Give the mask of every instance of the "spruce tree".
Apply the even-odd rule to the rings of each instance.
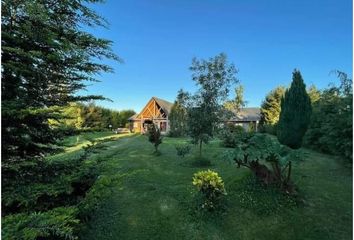
[[[277,133],[278,139],[281,143],[286,145],[292,148],[300,148],[302,144],[302,139],[306,131],[309,124],[312,110],[310,97],[308,96],[304,82],[301,75],[300,71],[295,69],[293,73],[293,78],[290,89],[286,90],[284,97],[283,96],[281,103],[281,109],[278,126]]]

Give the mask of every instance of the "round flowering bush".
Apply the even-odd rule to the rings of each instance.
[[[220,203],[220,201],[223,195],[227,195],[224,187],[224,183],[222,179],[218,174],[219,173],[209,170],[205,171],[200,171],[194,174],[193,181],[193,185],[197,187],[198,191],[202,194],[203,198],[203,203],[202,201],[201,208],[209,210],[213,210],[219,207]]]

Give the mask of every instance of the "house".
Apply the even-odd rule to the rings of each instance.
[[[147,132],[147,126],[153,123],[157,125],[163,135],[168,132],[170,128],[168,117],[170,113],[173,103],[167,101],[156,97],[152,97],[146,105],[141,111],[140,113],[134,115],[127,120],[130,122],[130,131],[134,132],[143,133]]]
[[[141,111],[141,112],[130,117],[128,120],[130,123],[130,131],[138,133],[146,133],[148,125],[153,123],[157,125],[163,135],[169,131],[170,127],[169,119],[168,119],[173,103],[167,101],[156,97],[152,97],[146,105]],[[260,118],[260,108],[243,108],[238,112],[233,114],[233,116],[225,121],[228,124],[232,124],[242,126],[246,131],[252,130],[257,131]]]
[[[251,131],[252,130],[257,131],[261,115],[260,114],[260,108],[256,108],[252,107],[253,108],[244,108],[240,109],[237,113],[233,111],[233,116],[229,119],[225,121],[227,124],[231,124],[241,126],[247,131]]]

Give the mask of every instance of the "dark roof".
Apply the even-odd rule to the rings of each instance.
[[[173,105],[173,103],[167,101],[156,97],[152,97],[163,110],[167,115],[169,115],[172,107]],[[129,118],[127,119],[131,121],[136,119],[140,113],[136,113],[138,114],[135,114]],[[150,98],[149,103],[151,100]]]
[[[228,121],[240,122],[260,121],[260,108],[242,108],[239,112],[233,114],[235,115]]]
[[[167,101],[156,97],[153,97],[158,104],[164,111],[168,116],[170,112],[173,105],[173,103]]]

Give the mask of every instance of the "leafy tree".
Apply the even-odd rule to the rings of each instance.
[[[199,87],[199,89],[196,94],[192,97],[188,104],[188,128],[189,135],[195,144],[199,143],[199,151],[200,157],[202,150],[202,144],[207,143],[212,136],[217,125],[220,121],[220,112],[222,109],[222,104],[229,92],[230,85],[237,82],[235,75],[237,71],[234,65],[228,63],[227,58],[225,54],[220,54],[207,60],[193,59],[190,69],[192,72],[192,78]]]
[[[244,100],[244,87],[241,85],[239,85],[239,86],[235,88],[235,99],[227,101],[224,103],[224,107],[228,110],[234,112],[236,112],[241,111],[239,110],[247,105],[247,101]]]
[[[352,131],[352,80],[344,72],[337,71],[336,73],[339,78],[341,83],[340,86],[332,85],[322,91],[319,100],[313,104],[313,111],[309,128],[305,136],[305,145],[323,152],[343,156],[348,159],[352,159],[352,136],[353,138]]]
[[[120,127],[121,121],[121,117],[119,112],[117,111],[113,111],[111,114],[112,128],[115,129],[119,127]]]
[[[83,126],[86,128],[93,128],[100,129],[102,126],[102,109],[98,107],[92,102],[86,107],[85,107],[82,115],[84,120]]]
[[[281,109],[281,100],[284,95],[285,91],[285,87],[281,86],[277,87],[267,94],[263,102],[262,103],[260,111],[261,113],[260,124],[263,129],[267,132],[270,133],[275,134],[275,129],[278,122]]]
[[[277,135],[280,143],[284,144],[292,148],[297,148],[301,147],[302,143],[302,139],[308,127],[310,121],[311,113],[311,101],[306,91],[306,87],[303,81],[300,71],[294,69],[293,76],[293,80],[290,88],[286,90],[285,94],[281,102],[281,109],[277,131]]]
[[[187,132],[187,108],[186,104],[190,96],[187,92],[184,92],[181,88],[178,93],[177,98],[172,107],[171,110],[169,117],[170,123],[170,135],[175,137],[184,136]]]
[[[162,142],[162,138],[161,133],[159,129],[156,125],[152,123],[153,124],[149,124],[148,129],[148,140],[153,144],[155,149],[155,153],[158,153],[158,147]]]
[[[308,89],[307,92],[311,100],[312,105],[316,103],[320,98],[321,96],[321,92],[317,89],[315,85],[311,85]]]
[[[128,123],[128,118],[135,114],[135,111],[133,110],[122,110],[122,112],[121,110],[119,114],[120,116],[120,127],[126,127]]]

